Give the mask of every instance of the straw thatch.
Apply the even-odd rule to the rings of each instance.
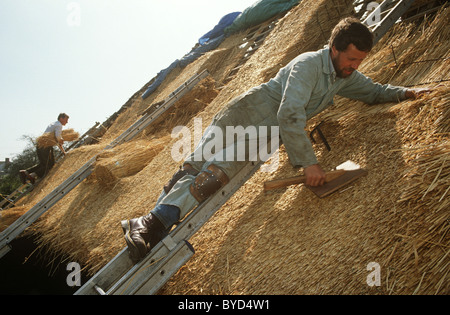
[[[42,148],[54,146],[58,145],[56,138],[54,133],[44,133],[44,134],[37,138],[36,141],[38,147]],[[61,136],[64,141],[74,141],[78,139],[80,134],[76,132],[72,129],[65,129],[64,131],[63,129]]]
[[[97,156],[97,160],[94,166],[94,170],[92,176],[102,185],[109,187],[115,184],[119,179],[137,174],[141,170],[166,146],[170,138],[164,137],[166,138],[153,140],[148,145],[148,141],[142,141],[126,143],[121,146],[104,152]]]
[[[349,159],[367,169],[370,174],[345,189],[324,199],[319,199],[302,185],[265,193],[262,188],[264,181],[298,174],[290,165],[283,146],[279,151],[280,167],[275,173],[256,173],[215,215],[190,241],[197,253],[169,282],[160,293],[169,294],[448,294],[450,290],[448,274],[450,270],[448,220],[449,169],[448,165],[449,99],[449,34],[448,23],[450,9],[444,9],[433,19],[427,19],[421,25],[399,24],[383,38],[361,67],[362,72],[383,83],[431,87],[434,91],[417,99],[400,103],[371,106],[337,97],[335,106],[312,120],[307,130],[324,121],[322,129],[332,149],[329,153],[320,142],[314,148],[323,167],[328,170]],[[321,48],[334,25],[351,11],[352,1],[303,0],[283,18],[279,20],[263,44],[239,71],[236,77],[224,86],[219,86],[244,54],[245,33],[232,35],[215,51],[206,54],[185,68],[173,70],[155,93],[145,100],[138,99],[118,118],[97,147],[77,149],[67,155],[58,169],[53,170],[41,185],[42,190],[33,192],[24,203],[30,207],[46,196],[61,180],[61,171],[70,176],[76,166],[98,154],[101,148],[131,125],[151,104],[162,100],[194,74],[206,68],[211,72],[210,82],[191,92],[155,125],[147,128],[141,137],[128,144],[127,148],[148,146],[155,140],[170,135],[171,129],[180,123],[193,129],[193,118],[203,118],[204,129],[215,113],[234,97],[269,78],[298,53]],[[116,179],[112,187],[106,188],[91,178],[83,182],[44,215],[30,229],[48,249],[48,254],[79,262],[89,275],[95,273],[125,247],[119,220],[145,215],[154,205],[164,184],[173,174],[180,164],[171,158],[170,148],[176,139],[169,139],[166,146],[136,174]],[[376,261],[381,267],[381,287],[370,287],[367,283],[367,265]],[[195,101],[205,93],[195,94],[201,90],[210,93],[206,100]],[[197,103],[187,112],[183,111],[192,102]],[[120,146],[113,155],[122,155]]]
[[[18,206],[20,207],[15,207],[0,211],[0,232],[4,231],[7,228],[14,222],[24,214],[28,211],[28,208],[23,206]]]
[[[352,159],[369,170],[369,176],[359,181],[348,189],[323,200],[319,200],[304,188],[292,187],[280,192],[262,193],[260,184],[268,177],[258,173],[234,196],[194,239],[193,245],[201,250],[166,287],[164,293],[287,294],[318,294],[323,293],[346,294],[448,294],[450,266],[448,228],[448,193],[450,180],[448,176],[449,84],[440,81],[448,80],[449,31],[448,26],[449,9],[446,9],[433,21],[427,20],[421,25],[399,25],[383,39],[361,69],[379,82],[396,84],[428,86],[437,90],[414,101],[372,107],[344,99],[338,99],[335,107],[312,121],[313,126],[324,120],[324,131],[333,150],[328,153],[321,144],[314,146],[322,164],[329,169],[348,159]],[[367,266],[371,262],[380,263],[382,270],[382,287],[371,288],[366,284]],[[294,174],[282,149],[281,166],[275,177],[280,178]],[[395,48],[398,65],[395,65],[390,44]],[[225,234],[220,240],[214,239],[219,231]],[[432,60],[416,64],[407,64],[419,60]]]

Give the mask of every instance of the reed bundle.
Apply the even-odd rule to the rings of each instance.
[[[143,169],[168,143],[168,138],[154,140],[149,143],[146,141],[141,141],[126,143],[109,151],[100,154],[97,158],[92,175],[101,185],[109,187],[117,182],[121,178],[122,178],[134,175]]]
[[[36,141],[38,147],[42,148],[54,146],[58,145],[58,143],[54,134],[55,133],[44,133],[44,134],[37,138]],[[65,129],[64,131],[63,129],[61,136],[64,141],[74,141],[78,139],[80,134],[76,132],[72,129]]]

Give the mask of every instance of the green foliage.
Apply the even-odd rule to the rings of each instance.
[[[7,196],[9,195],[18,188],[21,184],[20,180],[18,176],[7,175],[0,179],[0,194]]]
[[[27,144],[23,152],[15,156],[11,161],[6,170],[7,174],[0,179],[0,194],[7,196],[17,189],[21,184],[19,176],[19,171],[24,169],[28,169],[38,163],[34,141],[32,137],[23,135],[21,140],[25,140]]]

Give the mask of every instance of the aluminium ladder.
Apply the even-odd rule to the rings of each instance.
[[[125,248],[80,288],[75,294],[80,295],[131,295],[154,294],[194,255],[194,249],[188,241],[192,235],[196,233],[214,214],[261,166],[263,162],[248,162],[229,182],[216,193],[195,209],[165,238],[151,250],[143,260],[136,264],[131,261]],[[365,21],[373,30],[376,44],[406,11],[414,1],[398,1],[386,0],[380,6],[380,20],[377,24],[370,23],[377,12],[372,12]]]
[[[96,161],[96,156],[91,159],[49,194],[0,234],[0,258],[10,251],[11,248],[9,244],[27,228],[32,224],[55,204],[92,173],[94,165]],[[154,121],[176,102],[186,93],[194,88],[198,83],[209,75],[208,71],[204,70],[203,72],[191,78],[169,95],[162,105],[150,112],[146,112],[140,119],[116,139],[107,146],[104,150],[111,149],[118,145],[131,140]]]
[[[410,7],[413,4],[414,0],[402,0],[398,1],[392,0],[385,0],[377,7],[367,16],[363,22],[370,27],[374,35],[374,43],[377,43],[389,30],[400,18]]]
[[[150,252],[140,263],[133,264],[125,247],[122,251],[81,287],[75,294],[80,295],[133,295],[156,294],[161,287],[194,255],[194,248],[187,242],[214,214],[260,167],[262,162],[249,162],[224,186],[217,192],[194,210],[174,229],[159,243]]]
[[[24,184],[23,184],[14,191],[9,195],[5,197],[3,195],[1,196],[3,199],[0,203],[0,211],[9,209],[11,207],[15,206],[16,202],[20,200],[20,199],[34,188],[34,185],[30,182],[28,181]]]

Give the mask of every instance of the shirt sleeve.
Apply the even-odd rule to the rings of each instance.
[[[306,65],[304,62],[298,62],[291,70],[289,74],[288,79],[283,87],[283,96],[277,116],[280,130],[280,134],[289,158],[292,165],[306,167],[318,163],[314,150],[305,130],[307,118],[306,111],[306,107],[309,101],[316,81],[318,76],[318,72],[315,65],[311,63]]]
[[[374,104],[390,102],[399,102],[406,99],[405,94],[407,90],[406,88],[394,86],[387,84],[383,85],[379,83],[375,83],[369,78],[356,70],[354,74],[349,80],[345,87],[339,91],[338,95],[345,97],[362,101],[368,104]]]

